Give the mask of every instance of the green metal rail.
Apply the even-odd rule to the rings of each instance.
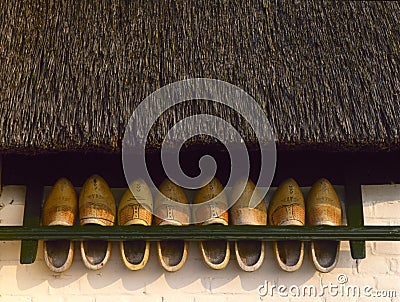
[[[107,227],[92,225],[87,226],[41,226],[37,227],[17,226],[0,227],[0,240],[91,240],[108,240],[112,241],[131,240],[145,240],[149,241],[170,240],[185,240],[189,241],[212,240],[263,240],[267,241],[284,240],[300,240],[304,241],[319,240],[336,240],[345,241],[349,240],[390,241],[400,241],[400,226],[368,226],[360,227],[338,226],[282,226],[278,227],[266,226],[228,226],[216,225],[202,226],[194,225],[181,227],[171,226],[119,226]]]

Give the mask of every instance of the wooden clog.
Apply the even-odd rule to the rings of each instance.
[[[342,219],[342,210],[340,201],[331,183],[326,179],[319,179],[312,187],[308,195],[307,202],[307,223],[312,226],[319,225],[326,225],[337,226],[341,225]],[[311,244],[310,255],[313,263],[317,270],[324,273],[332,271],[338,262],[340,246],[340,241],[326,240],[319,241],[312,241]]]
[[[118,209],[118,225],[138,225],[149,226],[152,222],[152,218],[153,200],[151,191],[147,184],[141,179],[139,179],[132,182],[129,188],[124,193],[120,201]],[[149,257],[150,242],[142,240],[133,240],[131,241],[120,241],[120,246],[121,256],[126,267],[131,270],[140,270],[146,265]]]
[[[159,188],[161,194],[157,194],[154,204],[155,214],[155,224],[160,226],[164,225],[185,226],[190,224],[190,218],[189,203],[185,193],[182,188],[166,178]],[[157,244],[158,258],[161,266],[167,271],[172,272],[179,270],[183,266],[186,261],[188,253],[188,242],[181,240],[169,240],[167,241],[158,241]]]
[[[193,213],[196,222],[198,222],[203,225],[217,224],[228,225],[228,202],[225,194],[220,194],[223,190],[223,186],[217,178],[213,178],[210,182],[196,192],[193,207]],[[200,241],[199,244],[200,249],[204,262],[210,267],[214,269],[222,269],[226,267],[229,261],[230,255],[230,251],[229,242],[226,240],[212,240],[208,241]]]
[[[297,183],[292,179],[288,179],[279,186],[272,199],[268,209],[268,214],[269,224],[274,226],[285,225],[292,225],[303,226],[305,223],[305,204],[303,195]],[[302,264],[304,256],[304,242],[300,241],[278,241],[273,243],[274,254],[279,266],[284,270],[290,272],[298,270]]]
[[[79,209],[80,225],[96,224],[104,226],[113,226],[115,221],[116,206],[114,197],[109,187],[103,178],[97,175],[95,175],[88,178],[82,188],[79,198]],[[93,270],[97,270],[103,267],[109,260],[112,246],[111,242],[103,240],[89,240],[81,242],[81,251],[82,259],[86,267]]]
[[[267,225],[267,213],[265,200],[262,197],[251,180],[246,180],[244,179],[237,182],[232,189],[231,196],[231,201],[233,204],[230,210],[230,220],[233,225]],[[263,264],[265,253],[265,242],[253,240],[254,241],[235,241],[235,253],[238,264],[242,270],[251,272],[256,270]],[[260,202],[255,208],[249,208],[250,200],[253,194]],[[243,193],[240,191],[244,187]]]
[[[42,225],[47,226],[53,226],[57,225],[66,226],[73,226],[77,210],[77,199],[76,192],[70,181],[65,178],[61,178],[55,183],[45,201],[43,208]],[[51,271],[58,273],[66,271],[72,265],[74,254],[74,245],[73,241],[67,240],[52,240],[43,242],[44,252],[44,261]]]

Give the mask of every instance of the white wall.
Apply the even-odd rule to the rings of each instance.
[[[263,265],[258,271],[250,273],[242,272],[233,257],[227,268],[221,271],[215,271],[206,267],[201,258],[196,243],[190,243],[188,260],[180,271],[173,273],[167,273],[159,266],[153,243],[148,264],[142,271],[132,272],[125,268],[120,258],[118,244],[114,244],[110,262],[100,271],[87,271],[83,264],[76,244],[76,257],[70,270],[61,274],[54,274],[48,270],[43,260],[42,244],[40,243],[38,257],[33,265],[19,265],[20,242],[0,242],[0,301],[70,301],[79,302],[94,301],[98,302],[137,301],[241,301],[355,301],[400,301],[400,242],[367,242],[367,258],[357,262],[351,258],[348,242],[342,242],[339,262],[337,268],[328,274],[322,274],[315,271],[308,257],[306,257],[300,270],[293,273],[284,272],[279,269],[272,256],[271,244],[267,243],[267,254]],[[264,298],[259,296],[257,289],[266,279],[270,284],[290,286],[315,286],[319,289],[321,284],[328,285],[330,281],[335,285],[339,285],[337,278],[339,274],[345,274],[348,279],[347,285],[370,286],[375,289],[397,290],[397,298],[369,298],[362,296],[358,298],[337,296],[333,297],[327,293],[321,297],[298,297],[280,298],[276,290],[272,298],[269,292]],[[363,187],[364,212],[366,224],[400,225],[400,185]],[[22,225],[24,191],[14,187],[5,187],[0,200],[4,205],[0,211],[0,225]],[[309,250],[306,244],[307,255]]]

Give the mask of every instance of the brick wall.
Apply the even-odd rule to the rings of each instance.
[[[236,260],[232,258],[227,268],[221,271],[214,271],[206,267],[202,260],[196,243],[190,243],[188,260],[180,271],[173,273],[164,272],[158,263],[155,251],[155,245],[152,245],[150,259],[143,271],[133,272],[125,268],[120,257],[118,244],[114,243],[110,262],[100,271],[89,271],[84,268],[77,244],[74,262],[70,270],[61,274],[54,274],[48,270],[43,260],[42,244],[40,243],[37,261],[31,265],[19,265],[20,242],[0,242],[0,301],[60,301],[87,302],[150,301],[190,301],[194,302],[217,301],[338,301],[400,301],[400,242],[367,242],[367,258],[358,262],[351,258],[348,242],[342,242],[339,264],[331,273],[323,274],[316,272],[307,255],[300,270],[293,273],[287,273],[280,270],[272,256],[271,244],[267,243],[266,257],[263,265],[258,271],[250,273],[243,272],[238,267]],[[323,285],[333,284],[340,285],[337,279],[343,273],[348,279],[344,286],[357,285],[362,289],[367,285],[376,290],[394,290],[398,293],[396,298],[358,297],[335,296],[326,293],[321,297],[284,297],[280,297],[277,290],[271,298],[271,289],[265,297],[260,297],[257,288],[267,281],[269,285],[297,286],[303,290],[305,286],[314,286],[318,289]],[[400,185],[387,185],[385,186],[363,186],[364,211],[366,224],[400,225]],[[0,203],[4,205],[0,211],[0,225],[17,225],[22,223],[23,203],[24,193],[17,187],[6,187],[0,199]],[[309,248],[306,244],[306,252],[308,256]]]

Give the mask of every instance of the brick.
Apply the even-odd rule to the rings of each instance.
[[[331,283],[334,285],[338,285],[338,289],[343,283],[345,287],[355,286],[359,286],[361,290],[364,286],[370,286],[374,288],[376,288],[376,282],[377,282],[373,275],[350,275],[344,274],[347,278],[347,282],[343,282],[344,278],[343,280],[342,272],[338,271],[339,272],[333,272],[326,274],[321,274],[321,284],[325,285],[329,285]]]
[[[79,282],[76,282],[76,277],[78,277],[74,274],[71,274],[71,271],[69,271],[59,274],[54,274],[48,277],[49,289],[49,294],[52,295],[78,295],[82,293],[81,291]]]
[[[372,254],[372,251],[374,247],[374,242],[372,241],[367,241],[365,245],[366,245],[366,252],[368,256],[368,253]]]
[[[400,259],[391,258],[389,261],[389,267],[391,272],[396,273],[400,273]]]
[[[108,295],[96,296],[94,300],[94,302],[126,302],[137,301],[160,302],[164,301],[161,296],[153,295],[149,295],[144,294],[140,295]]]
[[[25,204],[25,200],[26,190],[25,186],[15,185],[7,185],[2,188],[2,191],[0,195],[0,203],[7,205],[11,204],[12,205],[23,205]]]
[[[367,185],[361,186],[362,195],[363,197],[363,201],[367,203],[375,203],[391,201],[397,201],[399,200],[400,192],[400,184],[391,184],[389,185]]]
[[[164,302],[194,302],[196,301],[195,298],[197,295],[191,295],[193,296],[185,295],[164,295],[161,297],[161,301]]]
[[[5,242],[0,242],[1,257],[1,261],[12,261],[19,262],[19,253],[15,252],[20,250],[21,242],[19,241],[7,241]]]
[[[123,286],[119,275],[115,272],[110,272],[110,262],[105,267],[98,271],[88,271],[84,277],[79,279],[79,287],[82,294],[95,296],[93,295],[115,294],[119,293],[123,295],[126,291]]]
[[[392,299],[398,298],[400,295],[400,294],[399,290],[387,289],[378,289],[380,290],[376,290],[372,295],[372,296],[374,300],[378,300],[380,299],[384,301],[387,300],[392,301]]]
[[[0,226],[9,226],[22,225],[23,221],[23,217],[25,194],[26,190],[24,186],[15,186],[12,185],[8,186],[4,186],[2,191],[0,195],[0,202],[3,206],[0,212]]]
[[[331,297],[327,295],[325,295],[322,299],[323,302],[339,302],[337,301],[344,302],[352,302],[356,301],[358,302],[355,297],[343,297],[339,296],[335,297]]]
[[[363,208],[364,217],[367,218],[374,218],[375,216],[374,209],[374,205],[372,204],[368,204],[370,205],[364,205]]]
[[[386,202],[399,201],[400,191],[400,184],[392,184],[390,185],[366,185],[362,186],[362,195],[364,204],[368,205],[371,204],[375,204],[382,203]]]
[[[11,204],[13,205],[7,205],[2,208],[0,212],[0,226],[18,226],[22,225],[24,209],[24,205],[17,205]]]
[[[282,302],[290,302],[294,301],[299,302],[306,301],[310,301],[310,297],[304,298],[306,299],[295,297],[281,297],[274,295],[273,297],[269,296],[261,297],[248,300],[245,296],[238,296],[238,295],[235,297],[228,297],[227,301],[231,302],[235,302],[252,301],[262,301],[269,302],[267,301]],[[315,298],[313,297],[312,301],[320,302],[324,301],[319,298]]]
[[[231,274],[220,274],[218,275],[213,275],[212,277],[208,278],[207,282],[209,282],[211,293],[215,294],[218,293],[243,293],[244,291],[241,285],[241,284],[239,276]]]
[[[274,281],[275,279],[276,284],[292,285],[309,284],[313,284],[317,285],[320,281],[320,276],[311,262],[307,254],[306,254],[304,258],[303,263],[301,267],[298,271],[292,273],[288,273],[283,271],[274,263],[276,265],[276,269],[270,273],[267,280]]]
[[[389,272],[390,271],[388,259],[386,257],[370,255],[367,255],[367,257],[358,261],[358,273],[363,274],[373,274],[371,275],[380,274],[385,274]]]
[[[390,218],[370,218],[366,217],[364,221],[365,225],[374,225],[391,226],[395,226],[400,224],[400,221],[399,223],[398,219]]]
[[[2,263],[0,278],[0,293],[5,296],[10,295],[32,296],[39,295],[48,295],[48,285],[46,278],[47,270],[46,270],[35,262],[34,264],[30,265],[21,265],[16,262]]]
[[[199,295],[195,297],[195,302],[226,302],[230,301],[231,302],[236,302],[233,300],[229,300],[227,299],[229,298],[224,295],[220,295],[207,294],[203,295]],[[243,302],[243,298],[241,298],[241,302]]]
[[[94,302],[95,300],[95,298],[90,296],[82,295],[72,295],[65,297],[65,298],[64,302]]]
[[[377,302],[395,302],[393,301],[389,298],[382,298],[372,297],[374,298],[368,297],[361,297],[356,301],[359,302],[372,302],[370,301]]]
[[[280,297],[279,295],[275,294],[273,295],[275,296],[268,296],[270,295],[262,296],[258,296],[258,298],[252,298],[249,300],[247,300],[245,296],[239,296],[237,295],[236,297],[228,298],[228,301],[239,301],[237,302],[244,301],[262,301],[269,302],[267,301],[282,302],[294,301],[301,302],[302,300],[301,298],[291,297]],[[316,301],[320,301],[318,300],[313,300]]]
[[[0,296],[0,302],[30,302],[32,301],[31,297],[27,296],[2,296],[4,295]]]
[[[357,273],[357,261],[351,257],[350,247],[348,242],[341,242],[340,252],[339,253],[338,258],[338,262],[336,268],[334,269],[332,273],[334,273],[340,270],[340,272],[345,273],[349,275],[352,274]]]
[[[377,289],[384,289],[391,290],[395,290],[397,291],[399,296],[400,296],[400,276],[392,275],[379,275],[375,277],[377,281]]]
[[[211,284],[209,278],[203,278],[202,276],[206,275],[206,273],[202,273],[203,270],[197,270],[196,267],[191,267],[191,263],[186,263],[184,267],[180,271],[175,273],[171,273],[165,272],[163,278],[158,280],[147,286],[148,293],[154,293],[166,295],[168,296],[174,293],[174,290],[179,289],[180,293],[191,294],[195,294],[211,292],[210,291]],[[204,270],[208,270],[207,268],[203,268]]]
[[[395,218],[400,220],[400,214],[399,216],[400,210],[400,201],[392,201],[388,202],[384,202],[375,204],[374,207],[375,217],[380,218]]]
[[[400,242],[386,241],[379,241],[374,244],[373,253],[373,254],[378,255],[400,255]]]
[[[38,296],[32,297],[32,302],[63,302],[65,301],[63,297],[56,296],[52,296],[48,295],[46,296]]]

